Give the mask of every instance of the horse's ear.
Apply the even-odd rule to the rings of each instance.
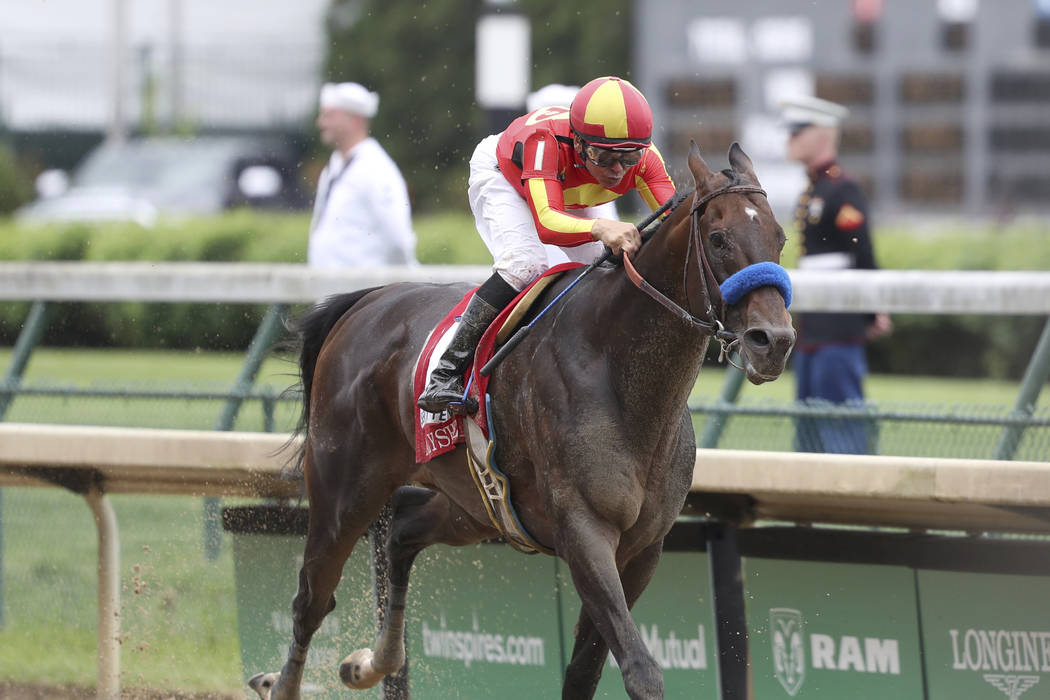
[[[690,151],[688,161],[689,166],[694,178],[695,184],[699,187],[700,183],[712,174],[710,169],[700,154],[700,150],[695,141],[691,139],[690,144]]]
[[[757,181],[752,161],[739,144],[740,143],[734,141],[731,146],[728,153],[728,159],[731,166],[735,171],[741,174],[746,175],[752,180]]]

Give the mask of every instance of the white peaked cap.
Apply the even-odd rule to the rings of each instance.
[[[352,82],[327,83],[322,86],[320,96],[320,108],[334,108],[369,118],[373,118],[378,109],[379,97],[377,93],[368,90],[360,84]]]
[[[533,92],[529,93],[526,99],[526,111],[531,112],[544,107],[558,106],[569,107],[580,88],[576,86],[572,86],[554,83],[547,85]]]
[[[848,115],[849,111],[846,107],[830,101],[810,96],[798,96],[780,101],[781,117],[782,121],[788,124],[807,124],[836,127]]]

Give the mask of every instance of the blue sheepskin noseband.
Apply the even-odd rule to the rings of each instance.
[[[720,290],[724,300],[729,305],[734,305],[745,295],[753,290],[763,286],[775,286],[783,297],[786,308],[790,306],[792,298],[792,288],[789,275],[785,269],[777,263],[767,261],[750,265],[733,274],[720,285]]]

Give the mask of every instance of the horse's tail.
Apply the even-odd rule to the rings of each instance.
[[[299,359],[299,383],[301,387],[302,406],[299,420],[295,432],[295,436],[304,436],[309,424],[312,383],[318,357],[324,342],[332,329],[346,312],[365,296],[380,287],[374,287],[343,294],[332,295],[318,302],[296,317],[288,320],[287,329],[296,335]],[[290,465],[296,475],[301,474],[305,450],[305,440],[300,444]]]

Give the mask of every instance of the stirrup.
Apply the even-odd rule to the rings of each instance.
[[[437,410],[431,410],[422,405],[427,392],[423,392],[417,401],[417,406],[423,410],[432,413],[440,413],[446,409],[456,415],[471,415],[477,412],[479,407],[477,400],[469,396],[464,396],[465,391],[445,391],[440,395],[430,398],[430,400],[438,402]]]

